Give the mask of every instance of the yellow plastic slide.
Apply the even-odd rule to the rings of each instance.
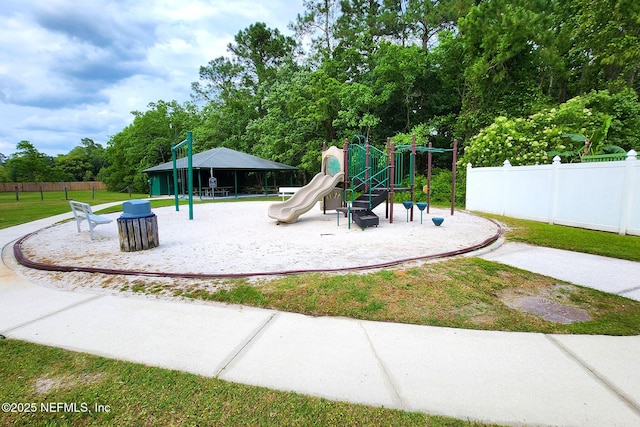
[[[276,220],[280,223],[293,223],[297,221],[299,216],[307,212],[324,196],[328,194],[335,188],[337,184],[343,181],[344,177],[344,173],[339,173],[332,176],[324,173],[320,172],[305,186],[301,188],[288,200],[270,205],[268,211],[268,216]]]

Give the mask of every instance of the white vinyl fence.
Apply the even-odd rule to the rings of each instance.
[[[559,157],[555,157],[552,165],[522,166],[511,166],[507,160],[502,167],[473,168],[471,164],[467,164],[466,203],[467,209],[512,217],[578,227],[640,236],[640,165],[635,150],[630,150],[625,161],[562,164]]]

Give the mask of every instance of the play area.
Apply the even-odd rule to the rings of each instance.
[[[331,147],[322,151],[322,169],[306,186],[288,189],[281,202],[202,203],[194,205],[191,198],[187,209],[176,200],[175,207],[156,208],[151,212],[147,201],[131,201],[123,203],[123,213],[100,215],[100,223],[84,232],[80,230],[81,218],[41,230],[20,240],[14,248],[22,263],[30,267],[27,274],[51,276],[52,272],[101,273],[111,275],[204,278],[268,276],[307,272],[337,272],[381,268],[467,253],[490,244],[500,236],[500,227],[494,222],[463,211],[454,211],[453,201],[450,209],[434,209],[426,202],[416,202],[417,197],[430,199],[428,186],[420,192],[414,188],[415,158],[420,152],[428,152],[430,173],[432,153],[447,150],[416,146],[414,137],[412,145],[396,146],[388,142],[386,152],[369,145],[345,142],[344,148]],[[399,192],[409,192],[410,200],[395,204],[394,197]],[[134,242],[134,236],[141,234],[134,227],[147,230],[149,238],[142,232],[142,243]],[[408,164],[409,187],[399,186]],[[408,163],[402,156],[409,152]],[[138,215],[135,211],[142,208],[144,213]]]
[[[322,200],[321,208],[325,214],[329,210],[336,210],[338,224],[340,213],[345,216],[349,229],[353,221],[362,229],[380,225],[380,217],[375,208],[385,202],[385,217],[391,225],[394,220],[394,200],[396,192],[410,192],[410,200],[403,201],[402,205],[406,212],[407,221],[414,221],[414,206],[420,211],[420,223],[423,224],[423,212],[430,213],[432,153],[453,152],[451,199],[450,215],[454,216],[457,142],[455,139],[452,149],[435,148],[430,145],[417,147],[415,134],[410,145],[396,145],[388,138],[385,151],[370,145],[365,138],[357,135],[353,139],[358,142],[364,139],[364,144],[350,143],[346,139],[342,150],[335,146],[323,149],[321,171],[305,186],[297,189],[289,200],[269,206],[268,215],[279,223],[295,223],[301,215],[309,211],[317,200]],[[416,201],[415,177],[416,166],[416,157],[417,153],[428,153],[427,185],[422,189],[426,196],[426,201],[420,202]],[[398,185],[403,182],[405,162],[403,155],[405,151],[409,153],[409,186],[405,188]],[[431,216],[431,220],[435,226],[441,226],[445,219],[443,216]]]
[[[294,224],[280,225],[264,214],[271,202],[246,202],[214,203],[198,205],[194,219],[189,221],[185,210],[177,211],[172,207],[153,209],[158,225],[159,245],[153,249],[130,252],[121,252],[117,224],[120,213],[103,215],[114,222],[95,227],[93,241],[86,225],[79,234],[75,222],[66,222],[39,231],[20,241],[20,248],[27,260],[63,271],[107,272],[111,274],[133,274],[182,277],[211,277],[253,275],[274,275],[305,271],[335,271],[392,266],[410,260],[421,260],[465,251],[471,248],[484,245],[496,238],[500,230],[498,225],[489,220],[464,212],[449,217],[446,210],[432,209],[432,215],[446,217],[445,222],[439,228],[430,221],[406,221],[406,213],[397,209],[393,224],[383,220],[375,230],[350,227],[342,218],[338,226],[335,212],[325,215],[318,204]],[[48,274],[44,271],[28,269],[28,275]],[[384,206],[378,206],[373,212],[384,217]],[[69,276],[58,274],[54,271],[52,275],[70,280]]]
[[[346,140],[342,149],[334,146],[323,150],[321,171],[305,186],[297,189],[289,200],[269,206],[268,215],[279,223],[295,223],[299,217],[307,212],[321,199],[323,212],[334,209],[338,214],[343,212],[349,226],[354,222],[363,229],[380,225],[380,217],[373,209],[385,202],[385,217],[393,224],[394,197],[397,192],[410,192],[410,199],[401,203],[407,211],[407,220],[414,220],[414,206],[420,210],[421,224],[423,211],[430,212],[430,189],[432,154],[449,151],[453,153],[452,170],[452,182],[450,215],[454,215],[457,140],[452,149],[435,148],[431,146],[417,146],[415,134],[410,145],[395,145],[388,138],[385,151],[372,146],[364,137],[357,136],[353,139],[358,142],[363,139],[365,143],[350,143]],[[416,157],[417,153],[428,153],[428,183],[423,190],[426,195],[426,202],[416,202],[415,176],[416,166]],[[400,186],[405,175],[404,151],[409,153],[409,186],[404,188]],[[432,222],[439,227],[444,221],[444,217],[431,217]]]
[[[350,142],[346,138],[342,148],[324,146],[322,150],[321,170],[303,187],[278,187],[277,193],[284,201],[270,205],[267,214],[279,224],[291,224],[297,222],[300,216],[308,212],[320,201],[323,212],[333,211],[346,217],[349,229],[354,222],[361,228],[376,227],[380,224],[380,217],[373,209],[385,202],[385,218],[393,224],[395,195],[399,193],[408,192],[410,197],[401,204],[407,212],[407,220],[413,221],[415,208],[419,209],[421,224],[424,212],[430,213],[432,154],[452,152],[452,171],[450,215],[454,215],[455,204],[457,140],[453,140],[453,148],[449,149],[432,147],[430,142],[425,146],[417,146],[415,134],[410,145],[397,145],[387,138],[384,151],[370,144],[367,138],[361,135],[355,135]],[[203,201],[201,182],[196,186],[193,175],[202,180],[201,168],[194,168],[194,159],[205,153],[192,154],[192,136],[189,131],[185,140],[172,146],[172,157],[171,168],[173,173],[175,208],[179,211],[179,198],[188,200],[189,219],[193,219],[194,194]],[[427,153],[427,185],[420,191],[415,189],[416,155]],[[208,190],[212,198],[218,190],[218,180],[211,166]],[[444,217],[431,217],[432,221],[437,227],[444,222]],[[267,172],[265,168],[264,196],[269,194]],[[417,197],[424,192],[425,201],[418,201]],[[158,168],[150,168],[144,172],[152,172]],[[234,197],[238,197],[236,184]],[[407,177],[409,182],[401,186]],[[206,154],[207,158],[216,154]]]

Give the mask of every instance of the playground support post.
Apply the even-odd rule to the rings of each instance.
[[[188,182],[189,204],[189,219],[192,220],[193,218],[193,176],[192,153],[192,132],[188,130],[187,135],[187,145],[188,167]]]
[[[349,188],[349,142],[346,137],[343,147],[343,154],[344,158],[343,162],[344,166],[344,176],[343,180],[344,190],[344,202],[346,206],[348,202],[348,197],[347,192]]]
[[[365,141],[365,181],[364,192],[369,192],[369,188],[370,180],[369,181],[370,173],[370,147],[368,137]]]
[[[412,141],[410,159],[411,193],[411,198],[412,204],[410,212],[410,220],[413,221],[414,217],[415,193],[415,181],[416,167],[417,145],[417,138],[414,133],[412,136]]]
[[[432,147],[432,143],[433,142],[429,141],[428,146],[429,149],[427,157],[428,157],[428,161],[427,184],[427,205],[426,209],[428,214],[430,211],[430,206],[431,202],[430,201],[431,185],[432,163],[432,153],[431,151]]]
[[[395,169],[395,144],[391,142],[391,138],[387,138],[387,142],[390,152],[389,158],[390,176],[389,180],[390,184],[390,193],[389,198],[390,196],[389,211],[389,221],[392,225],[393,221],[393,209],[394,203]]]
[[[452,172],[452,178],[451,211],[451,215],[454,215],[455,200],[456,178],[456,170],[457,156],[457,152],[458,140],[454,138],[453,145],[453,149]]]
[[[189,219],[193,220],[193,195],[192,150],[192,131],[187,131],[187,138],[181,142],[172,146],[172,156],[174,176],[174,183],[175,203],[176,211],[179,211],[178,189],[177,160],[176,150],[186,143],[187,145],[187,180],[188,190],[189,212]]]

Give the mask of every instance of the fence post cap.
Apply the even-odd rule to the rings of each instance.
[[[467,163],[466,167],[468,168],[466,169],[470,169],[472,168],[472,164],[470,163],[471,162]]]
[[[637,153],[636,151],[632,149],[627,154],[627,159],[625,160],[637,160]]]
[[[554,156],[553,160],[553,164],[561,164],[561,160],[560,156],[556,155],[557,156]]]
[[[511,165],[510,161],[508,159],[504,161],[503,164],[504,167],[510,167]]]

